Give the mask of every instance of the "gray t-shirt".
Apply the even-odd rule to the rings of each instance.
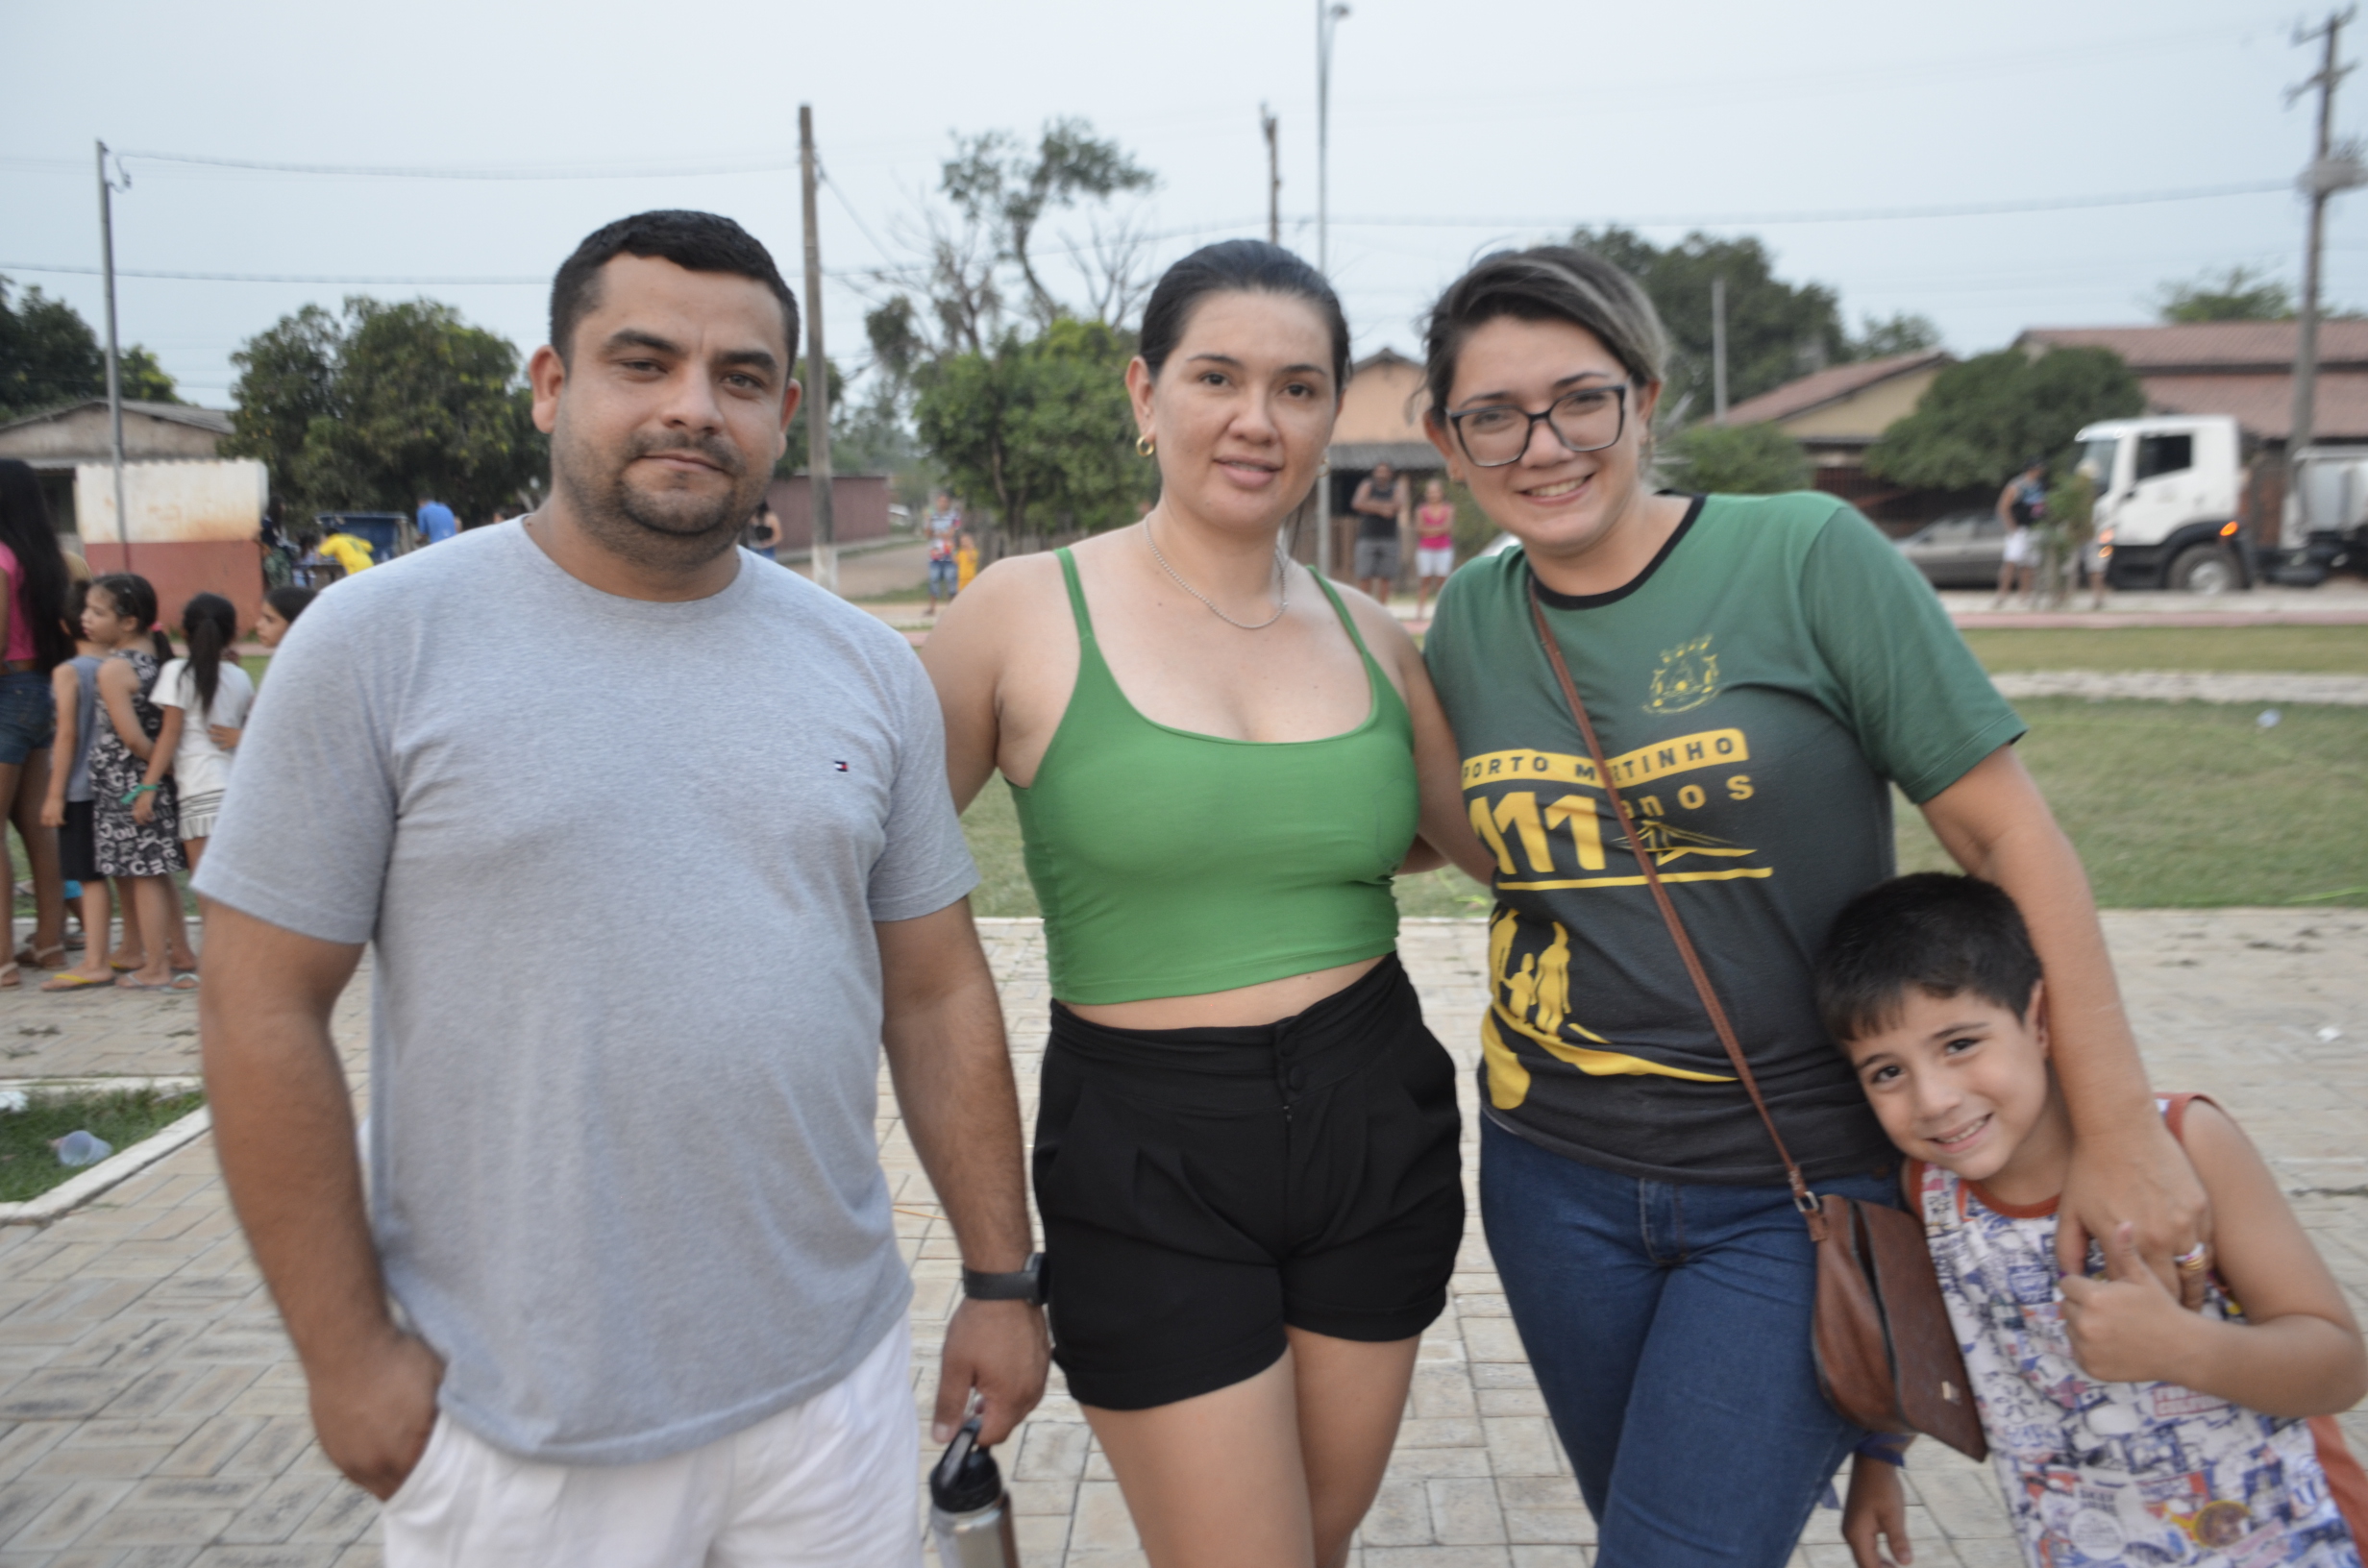
[[[449,1368],[439,1399],[449,1414],[502,1450],[549,1462],[634,1463],[688,1450],[752,1424],[842,1380],[894,1325],[909,1298],[875,1139],[882,977],[872,922],[920,918],[958,900],[977,882],[946,785],[940,711],[913,651],[878,620],[749,554],[728,588],[697,602],[654,602],[608,596],[565,574],[513,523],[473,531],[333,586],[305,614],[277,654],[196,887],[212,899],[330,943],[375,943],[369,1138],[372,1227],[394,1296]]]

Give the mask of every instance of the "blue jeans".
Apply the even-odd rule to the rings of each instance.
[[[21,766],[34,751],[48,748],[54,737],[55,708],[50,678],[36,672],[0,671],[0,765]]]
[[[1519,1334],[1599,1532],[1596,1568],[1778,1568],[1789,1556],[1824,1485],[1863,1433],[1833,1411],[1818,1389],[1811,1345],[1815,1269],[1813,1243],[1785,1186],[1682,1185],[1623,1175],[1561,1157],[1482,1119],[1481,1204],[1486,1233]],[[1864,1174],[1817,1183],[1817,1190],[1897,1205],[1895,1178]]]

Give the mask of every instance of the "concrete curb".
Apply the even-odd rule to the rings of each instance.
[[[194,1140],[210,1129],[210,1108],[202,1106],[137,1143],[120,1151],[37,1197],[18,1203],[0,1203],[0,1225],[41,1225],[51,1222],[125,1181]],[[59,1090],[138,1088],[173,1089],[200,1087],[197,1079],[153,1079],[37,1080],[5,1086]]]

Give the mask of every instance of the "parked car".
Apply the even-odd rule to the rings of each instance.
[[[1994,511],[1967,512],[1947,516],[1896,542],[1901,553],[1925,576],[1935,588],[1990,588],[1996,585],[2004,560],[2005,527]]]

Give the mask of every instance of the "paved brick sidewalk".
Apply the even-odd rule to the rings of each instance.
[[[329,1470],[310,1442],[301,1379],[224,1204],[209,1139],[203,1139],[47,1229],[0,1227],[0,1568],[319,1568],[377,1563],[373,1504]],[[2220,1096],[2273,1157],[2356,1305],[2368,1301],[2368,914],[2346,912],[2137,912],[2109,916],[2108,928],[2158,1082]],[[1399,1448],[1358,1551],[1362,1568],[1573,1568],[1590,1560],[1592,1530],[1546,1421],[1476,1228],[1458,1265],[1450,1311],[1426,1336]],[[1141,1561],[1117,1486],[1058,1383],[1007,1459],[1029,1568],[1109,1568]],[[192,1065],[194,1010],[187,998],[123,995],[0,1000],[0,1076],[185,1073]],[[1926,1445],[1911,1468],[1919,1568],[2006,1568],[2018,1560],[1986,1471]],[[916,1281],[917,1398],[934,1385],[934,1355],[958,1277],[952,1247],[883,1089],[882,1145]],[[1468,1067],[1484,991],[1477,921],[1410,922],[1403,946],[1435,1029]],[[1036,922],[999,919],[985,926],[1030,1113],[1048,1002]],[[1845,1568],[1831,1511],[1818,1513],[1795,1560],[1812,1568]],[[336,1022],[351,1070],[359,1075],[367,976],[341,1002]],[[2368,1443],[2368,1419],[2348,1418],[2356,1445]]]

